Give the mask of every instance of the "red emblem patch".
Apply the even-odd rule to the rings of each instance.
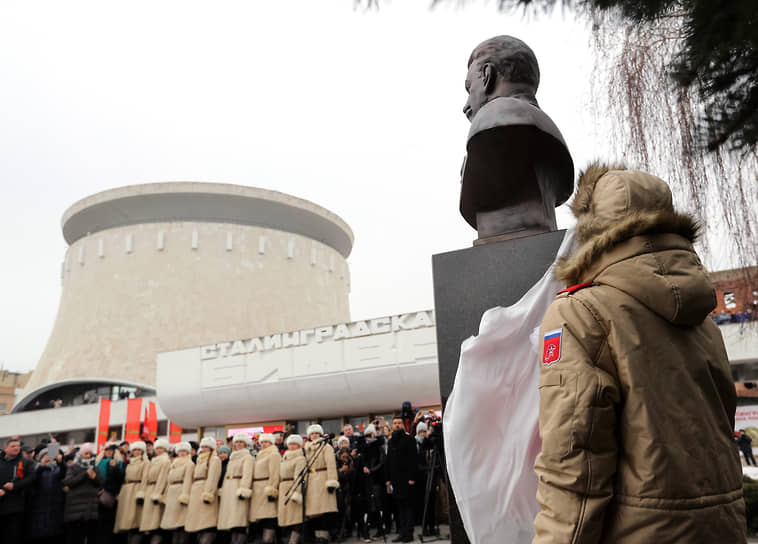
[[[548,366],[558,361],[561,356],[561,348],[562,328],[554,330],[545,333],[544,338],[542,362],[543,366]]]

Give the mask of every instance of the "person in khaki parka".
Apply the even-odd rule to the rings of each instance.
[[[191,456],[192,446],[187,442],[181,442],[175,445],[176,458],[172,462],[168,475],[168,484],[165,496],[165,507],[160,527],[163,531],[173,531],[172,544],[186,544],[189,540],[188,535],[184,529],[190,497],[190,491],[193,483],[194,465]]]
[[[540,333],[540,432],[543,447],[535,462],[538,484],[537,498],[542,510],[536,518],[534,544],[565,543],[636,544],[640,543],[739,544],[747,542],[740,462],[733,440],[736,395],[722,335],[708,316],[716,304],[715,291],[692,245],[698,230],[692,217],[674,212],[670,190],[664,181],[643,172],[593,165],[581,176],[571,208],[577,218],[577,250],[556,267],[557,278],[572,286],[559,294],[544,316]]]
[[[218,502],[217,498],[218,482],[221,472],[221,461],[215,453],[216,441],[213,437],[204,437],[200,443],[200,452],[197,458],[190,495],[189,503],[185,525],[185,530],[189,533],[198,533],[197,538],[198,544],[210,544],[214,541],[218,515]]]
[[[146,445],[141,441],[135,441],[129,446],[130,458],[129,462],[126,466],[124,481],[118,496],[116,519],[114,525],[114,533],[135,532],[139,527],[143,505],[136,500],[140,493],[144,498],[144,491],[142,485],[144,473],[149,464],[145,455]],[[142,539],[140,535],[136,533],[134,540]]]
[[[313,460],[306,484],[306,517],[313,522],[317,544],[325,544],[328,540],[328,526],[325,514],[338,512],[336,494],[339,484],[334,451],[330,444],[323,446],[317,441],[323,437],[323,428],[319,425],[311,425],[308,429],[309,442],[305,446],[307,461]]]
[[[253,483],[253,491],[250,506],[249,521],[260,525],[263,529],[263,544],[273,544],[276,535],[277,503],[279,480],[279,466],[281,462],[281,456],[278,449],[274,446],[275,440],[272,434],[264,433],[258,439],[261,448],[255,460]]]
[[[299,489],[292,491],[290,501],[286,503],[287,498],[294,483],[306,464],[306,458],[302,449],[303,443],[302,437],[298,435],[290,435],[286,441],[287,448],[280,465],[280,472],[278,501],[278,523],[281,528],[291,528],[289,537],[288,544],[298,544],[300,536],[300,529],[303,519],[303,497]]]
[[[252,445],[252,441],[246,433],[237,433],[233,438],[233,446],[234,450],[230,456],[222,486],[219,491],[220,499],[218,522],[218,530],[231,531],[231,544],[242,544],[246,542],[248,521],[249,501],[252,495],[252,483],[254,468],[254,460],[248,449]]]
[[[144,500],[139,528],[140,532],[151,534],[151,540],[153,544],[161,542],[162,538],[159,532],[160,524],[163,515],[165,496],[168,480],[168,475],[171,465],[171,461],[168,456],[169,442],[164,439],[157,439],[154,444],[155,455],[143,473],[142,488],[136,498]]]

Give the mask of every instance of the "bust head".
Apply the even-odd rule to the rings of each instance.
[[[468,95],[468,99],[463,110],[470,121],[483,105],[495,98],[502,97],[511,97],[521,99],[538,106],[535,96],[539,83],[540,76],[538,63],[535,54],[522,40],[509,36],[496,36],[481,43],[472,52],[468,62],[468,71],[465,84]]]

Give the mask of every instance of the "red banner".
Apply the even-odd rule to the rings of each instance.
[[[158,426],[156,406],[154,402],[149,402],[148,407],[145,411],[145,418],[143,431],[143,435],[147,434],[149,440],[154,442],[157,438],[157,428]]]
[[[182,428],[176,425],[172,422],[170,422],[169,427],[169,443],[173,444],[181,442]]]
[[[264,426],[263,428],[263,432],[266,433],[272,433],[278,431],[282,431],[284,426],[280,425],[275,425],[273,426]]]
[[[103,451],[108,438],[109,423],[111,408],[111,400],[100,398],[100,410],[97,434],[97,452],[99,453]]]
[[[125,426],[124,439],[130,443],[140,440],[141,409],[142,403],[142,399],[138,398],[128,399],[127,408],[127,416]]]

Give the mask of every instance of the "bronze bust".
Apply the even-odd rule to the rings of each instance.
[[[535,96],[539,83],[539,67],[533,51],[521,40],[508,36],[497,36],[478,45],[469,57],[466,87],[469,96],[463,111],[471,123],[467,144],[467,156],[463,164],[460,212],[468,223],[479,232],[479,243],[557,230],[554,208],[565,202],[573,192],[573,162],[560,132],[551,119],[540,109]]]

